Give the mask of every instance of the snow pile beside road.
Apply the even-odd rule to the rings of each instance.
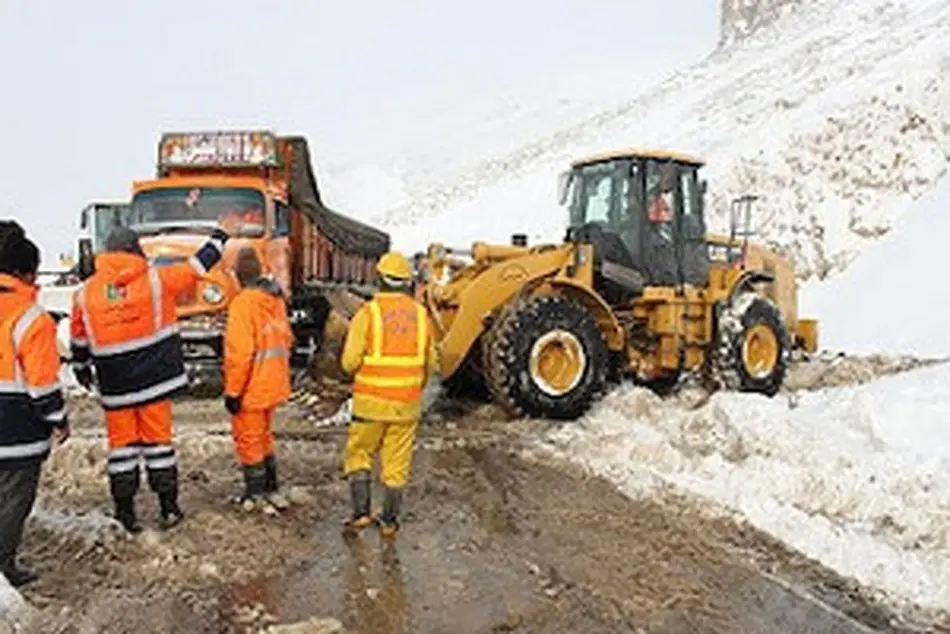
[[[657,484],[672,485],[738,515],[806,555],[883,593],[898,606],[950,611],[950,425],[950,368],[939,366],[891,377],[857,387],[831,389],[802,395],[797,408],[789,409],[786,399],[721,393],[695,412],[672,400],[665,402],[646,390],[629,388],[615,391],[583,421],[552,432],[547,440],[551,451],[610,479],[631,496],[649,494]]]

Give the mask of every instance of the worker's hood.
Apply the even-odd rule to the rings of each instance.
[[[283,297],[282,289],[276,281],[266,277],[258,277],[258,278],[249,283],[245,288],[248,290],[258,290],[274,297],[279,298]]]
[[[26,301],[34,301],[38,294],[38,288],[23,281],[15,277],[5,274],[0,274],[0,315],[6,315],[12,313],[17,306],[21,305]]]
[[[126,284],[136,278],[145,274],[148,266],[146,259],[138,255],[122,252],[104,252],[95,256],[95,273],[103,276],[111,282],[119,284]]]

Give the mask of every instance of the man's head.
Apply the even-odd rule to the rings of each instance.
[[[262,266],[256,250],[248,246],[244,246],[237,252],[234,268],[235,274],[241,286],[246,287],[262,276]]]
[[[141,256],[145,256],[140,244],[138,234],[133,230],[127,227],[115,227],[107,237],[104,247],[106,252],[122,252]]]
[[[410,292],[412,287],[413,269],[409,261],[400,253],[396,251],[390,251],[382,256],[377,265],[377,270],[380,280],[380,289],[384,291],[401,292]]]
[[[35,281],[39,265],[39,251],[37,245],[27,238],[24,230],[16,221],[0,221],[0,273],[11,275],[31,284]]]

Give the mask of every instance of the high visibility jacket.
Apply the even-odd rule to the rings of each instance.
[[[49,454],[52,427],[63,428],[68,424],[64,397],[59,379],[60,362],[55,323],[52,317],[36,303],[37,288],[11,276],[0,274],[0,469],[17,468],[36,461],[43,461]]]
[[[422,393],[427,380],[436,367],[436,352],[426,309],[406,294],[381,292],[360,308],[351,323],[341,359],[342,371],[354,375],[353,392],[353,417],[382,421],[404,421],[417,420],[420,415]]]
[[[94,364],[102,407],[107,410],[141,406],[170,396],[187,385],[176,312],[176,297],[185,291],[193,291],[199,280],[221,257],[223,247],[217,240],[208,240],[189,262],[156,268],[149,265],[144,257],[122,252],[106,252],[96,256],[95,274],[86,280],[75,294],[71,322],[71,350],[75,367]]]
[[[275,407],[290,397],[290,375],[289,364],[293,342],[293,336],[281,290],[277,284],[264,279],[260,281],[244,289],[230,302],[225,337],[225,396],[241,397],[242,409],[255,410],[265,410]]]

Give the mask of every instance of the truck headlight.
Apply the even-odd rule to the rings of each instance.
[[[204,289],[202,293],[202,297],[204,301],[210,304],[216,304],[222,302],[225,297],[224,293],[218,285],[214,284],[208,284]]]

